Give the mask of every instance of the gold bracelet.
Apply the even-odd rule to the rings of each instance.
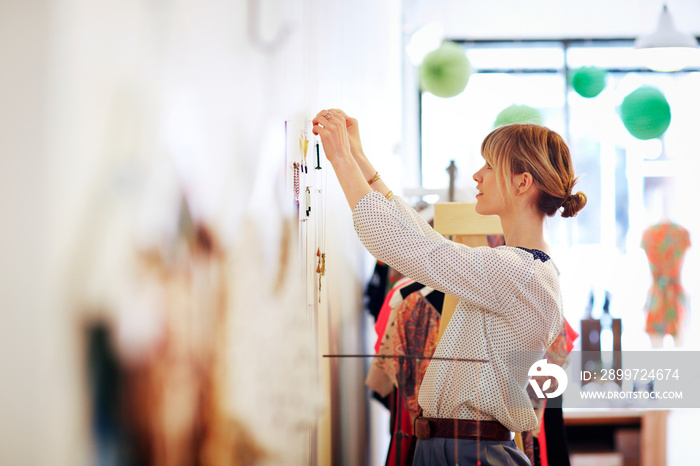
[[[391,201],[393,199],[394,195],[392,191],[389,191],[385,196],[387,200]]]
[[[373,177],[371,179],[367,180],[368,184],[370,185],[381,178],[381,177],[377,171]]]

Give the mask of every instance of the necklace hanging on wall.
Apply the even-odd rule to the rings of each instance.
[[[299,139],[301,155],[302,163],[302,168],[304,173],[308,173],[307,159],[308,145],[309,145],[308,134],[306,130],[301,130],[300,133],[300,139]]]
[[[300,183],[300,174],[299,176],[300,168],[300,164],[294,161],[293,168],[294,198],[298,209],[299,205]]]
[[[319,297],[318,301],[321,302],[322,278],[324,275],[325,277],[326,267],[325,262],[326,254],[321,252],[320,247],[317,249],[318,265],[316,271],[319,275],[318,276],[318,281],[319,285],[318,289]]]

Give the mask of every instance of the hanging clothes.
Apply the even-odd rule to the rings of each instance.
[[[393,289],[398,282],[405,278],[401,274],[381,261],[377,261],[372,275],[366,286],[363,298],[364,303],[364,307],[373,318],[377,322],[386,297],[389,291]]]
[[[399,355],[408,357],[399,368],[399,359],[389,358],[376,358],[372,360],[365,384],[379,396],[386,397],[393,393],[395,399],[389,403],[392,412],[391,443],[387,459],[388,464],[395,464],[396,447],[395,443],[397,431],[404,435],[401,445],[401,464],[409,464],[415,444],[412,421],[420,412],[417,399],[419,389],[429,361],[412,359],[411,356],[432,356],[438,341],[439,320],[444,294],[407,279],[398,282],[387,295],[375,327],[378,334],[378,345],[377,354],[389,356]],[[397,399],[396,394],[400,382],[402,393],[401,399]],[[385,327],[380,334],[382,321],[386,321]]]
[[[396,359],[391,360],[394,364],[394,371],[403,376],[404,394],[412,420],[420,414],[420,408],[418,404],[418,392],[429,363],[429,359],[410,359],[412,356],[427,357],[432,356],[438,343],[438,334],[440,315],[435,307],[429,300],[429,295],[445,297],[441,292],[433,291],[428,295],[424,296],[419,292],[415,292],[408,296],[397,310],[397,330],[394,340],[394,354],[407,356],[409,359],[403,360],[402,367],[399,367],[400,361]]]
[[[389,356],[402,355],[408,358],[399,369],[399,359],[387,358],[373,358],[365,382],[366,386],[374,392],[374,397],[387,406],[391,412],[391,439],[389,451],[387,455],[387,464],[395,464],[396,446],[395,442],[397,433],[403,435],[401,446],[401,464],[411,465],[416,440],[413,434],[413,420],[420,412],[417,401],[418,391],[429,361],[410,359],[411,356],[431,356],[438,342],[438,334],[440,314],[445,295],[405,277],[400,277],[388,292],[385,297],[375,323],[377,338],[375,348],[376,354]],[[397,399],[397,389],[401,377],[402,399]]]
[[[393,466],[397,464],[396,457],[400,450],[400,458],[399,465],[406,466],[412,465],[415,448],[416,438],[413,434],[413,424],[403,397],[400,401],[397,395],[397,390],[394,390],[393,401],[391,413],[391,437],[386,459],[385,466]],[[400,448],[397,447],[397,434],[402,436]]]
[[[383,308],[375,327],[378,335],[378,339],[375,345],[376,355],[392,355],[401,354],[396,352],[396,334],[400,325],[397,321],[399,310],[404,304],[405,298],[417,291],[423,298],[428,294],[427,302],[432,304],[434,308],[440,308],[444,299],[444,294],[433,290],[409,279],[402,279],[387,295]],[[394,366],[394,360],[385,358],[374,358],[371,363],[369,371],[364,384],[384,398],[389,395],[398,384],[396,377],[397,371]],[[409,304],[409,306],[415,305],[414,299]]]
[[[415,283],[413,280],[407,278],[403,278],[396,283],[389,291],[386,296],[375,324],[375,331],[377,335],[377,339],[375,345],[375,353],[379,353],[380,346],[385,333],[392,310],[398,306],[403,299],[403,295],[399,293],[394,299],[394,296],[397,291],[408,285]]]
[[[402,278],[390,289],[385,298],[375,326],[377,337],[375,345],[375,354],[389,355],[393,354],[393,340],[396,329],[395,323],[396,317],[396,309],[403,300],[403,296],[400,292],[404,287],[415,285],[413,280],[406,278]],[[385,369],[389,362],[383,358],[375,358],[371,361],[369,370],[365,380],[365,385],[375,393],[377,399],[390,409],[389,401],[385,398],[394,390],[395,385],[388,375],[389,371]],[[419,290],[423,285],[418,285]]]
[[[388,284],[389,266],[377,260],[373,274],[368,283],[365,289],[364,298],[364,307],[376,322],[378,317],[388,290],[389,288]]]
[[[680,277],[683,259],[686,251],[691,245],[688,231],[680,225],[670,222],[663,222],[650,227],[643,232],[641,246],[646,252],[653,280],[645,306],[647,312],[646,327],[646,332],[651,335],[663,336],[667,334],[675,337],[679,335],[684,317],[686,305],[685,294],[680,282]]]
[[[400,385],[401,397],[397,397],[393,419],[393,428],[391,446],[386,464],[396,464],[396,452],[395,443],[397,434],[402,435],[400,464],[411,465],[416,440],[413,431],[413,421],[421,412],[418,402],[418,393],[430,359],[415,359],[415,357],[431,357],[437,347],[440,316],[436,306],[441,306],[444,299],[444,294],[426,287],[422,287],[408,295],[395,310],[396,315],[393,342],[392,355],[407,356],[405,360],[393,359],[382,359],[387,363],[383,368],[396,387]],[[406,292],[412,289],[410,285],[406,287]]]

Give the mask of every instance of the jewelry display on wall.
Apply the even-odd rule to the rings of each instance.
[[[307,119],[301,129],[290,127],[290,121],[285,122],[285,135],[296,135],[299,130],[298,140],[299,156],[295,156],[291,166],[293,171],[293,192],[298,211],[299,233],[299,253],[309,266],[306,273],[310,274],[317,273],[317,281],[318,303],[321,303],[322,281],[326,271],[326,208],[325,195],[326,175],[323,169],[322,151],[320,141],[315,139],[310,143],[308,126],[311,122]],[[308,155],[309,145],[315,146],[316,156],[315,167],[312,160],[312,173],[308,174]],[[297,140],[292,136],[291,140],[287,140],[287,147],[294,149],[290,152],[296,154]],[[316,301],[315,296],[308,295],[312,302]],[[309,275],[308,279],[313,280]]]
[[[321,344],[319,329],[319,322],[328,322],[328,308],[322,303],[323,278],[326,274],[326,208],[325,191],[327,170],[322,170],[324,161],[319,139],[310,136],[311,120],[299,119],[285,121],[285,192],[288,199],[293,194],[296,207],[293,217],[284,225],[282,244],[279,253],[280,268],[275,283],[275,291],[281,294],[282,285],[286,282],[283,274],[295,273],[294,279],[301,286],[297,289],[305,295],[306,313],[301,318],[308,324],[312,339],[312,347],[318,349]],[[308,171],[309,145],[316,146],[316,161],[311,160],[312,170]],[[318,439],[318,428],[315,424],[309,431],[309,441],[314,444]],[[293,272],[288,269],[291,262],[299,268]],[[317,372],[313,378],[317,381],[321,375]],[[295,252],[291,247],[294,242],[297,246]]]

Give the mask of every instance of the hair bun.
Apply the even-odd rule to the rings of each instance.
[[[562,217],[572,217],[576,216],[579,211],[586,205],[587,201],[587,196],[583,192],[579,191],[579,192],[569,196],[562,205],[563,208]]]

